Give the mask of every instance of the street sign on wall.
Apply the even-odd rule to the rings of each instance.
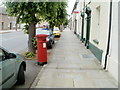
[[[78,14],[80,12],[78,10],[74,10],[74,12],[72,13]]]

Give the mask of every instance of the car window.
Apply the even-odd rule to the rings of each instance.
[[[3,60],[5,60],[5,54],[3,50],[1,48],[0,51],[0,62]]]
[[[0,48],[0,63],[2,60],[2,50]]]
[[[49,35],[50,33],[50,31],[46,30],[43,30],[39,31],[39,34],[44,34]]]
[[[51,30],[48,28],[38,28],[35,30]]]
[[[54,31],[60,31],[58,29],[54,29]]]
[[[54,31],[59,31],[59,28],[54,28]]]
[[[53,33],[50,29],[50,34],[54,34]]]

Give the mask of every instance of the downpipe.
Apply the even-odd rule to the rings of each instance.
[[[110,2],[110,8],[109,21],[109,30],[108,37],[107,48],[105,58],[104,70],[105,69],[107,68],[107,64],[109,52],[110,50],[109,51],[110,47],[110,43],[111,37],[110,39],[111,35],[111,30],[112,18],[112,0]]]

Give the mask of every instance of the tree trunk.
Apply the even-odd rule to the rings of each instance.
[[[50,28],[52,31],[53,33],[54,25],[51,21],[50,24]]]
[[[33,45],[32,40],[35,36],[35,32],[36,26],[35,22],[31,22],[29,25],[29,29],[28,30],[29,34],[28,47],[28,51],[31,52],[35,53],[35,47]]]
[[[16,23],[16,32],[18,27]]]
[[[50,27],[50,28],[53,32],[54,27],[52,24]]]

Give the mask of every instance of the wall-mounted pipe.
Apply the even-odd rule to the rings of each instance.
[[[107,65],[107,61],[109,53],[110,47],[110,41],[111,37],[110,39],[111,35],[111,31],[112,21],[112,0],[110,2],[110,7],[109,20],[109,30],[108,35],[107,48],[106,52],[105,59],[104,69],[106,69]]]
[[[84,16],[85,16],[84,12],[81,13],[82,21],[82,26],[81,35],[81,39],[80,39],[83,43],[84,41],[83,37],[84,33]]]

